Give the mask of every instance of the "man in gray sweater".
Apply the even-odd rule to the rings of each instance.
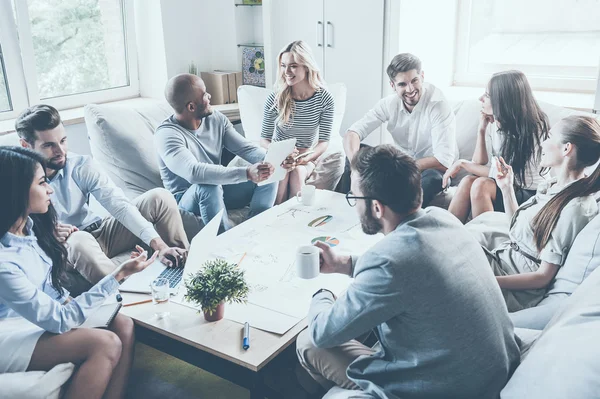
[[[267,179],[274,171],[273,166],[264,162],[265,150],[247,140],[235,130],[227,118],[221,113],[211,108],[209,94],[204,83],[200,77],[189,74],[181,74],[169,79],[165,89],[165,97],[176,113],[158,125],[154,138],[159,157],[160,174],[164,185],[174,196],[181,208],[200,216],[206,225],[222,208],[240,208],[250,204],[250,217],[274,206],[277,184],[273,183],[260,186],[256,184]],[[223,147],[252,164],[247,167],[225,167],[220,164]],[[226,212],[223,217],[223,227],[226,231],[232,226]]]
[[[364,232],[370,234],[383,233],[386,237],[359,258],[336,254],[329,246],[317,244],[321,250],[321,273],[343,273],[355,278],[341,298],[326,290],[319,290],[313,297],[308,318],[309,326],[297,339],[297,351],[300,362],[310,375],[326,389],[336,385],[346,390],[349,398],[497,398],[519,361],[519,349],[503,298],[482,249],[456,218],[446,211],[435,207],[421,209],[422,194],[420,175],[415,161],[391,145],[361,149],[352,161],[351,191],[347,196],[349,206],[356,206]],[[379,342],[372,348],[366,346],[355,339],[373,330]]]

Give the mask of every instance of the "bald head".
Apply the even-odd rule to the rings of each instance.
[[[201,78],[195,75],[189,74],[179,74],[169,80],[165,88],[165,98],[174,110],[179,114],[183,113],[188,103],[192,102],[197,103],[201,101],[206,91],[205,85]]]

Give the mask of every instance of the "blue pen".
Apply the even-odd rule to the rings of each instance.
[[[243,337],[243,344],[242,346],[244,350],[245,350],[249,349],[250,345],[250,341],[249,332],[250,327],[248,322],[245,322],[244,324]]]

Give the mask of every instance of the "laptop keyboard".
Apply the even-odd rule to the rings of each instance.
[[[184,267],[170,267],[172,268],[167,268],[157,277],[161,278],[165,278],[169,280],[169,284],[170,288],[175,288],[179,284],[182,279]]]

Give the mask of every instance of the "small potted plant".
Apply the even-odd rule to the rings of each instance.
[[[224,304],[227,302],[246,303],[249,288],[245,280],[244,271],[233,264],[221,259],[216,259],[205,263],[200,271],[184,282],[187,292],[185,299],[200,306],[207,321],[216,321],[222,319],[224,315]]]

